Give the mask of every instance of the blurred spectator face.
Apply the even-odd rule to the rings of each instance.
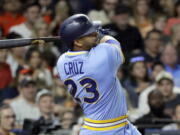
[[[103,5],[103,9],[107,12],[113,11],[118,3],[118,0],[104,0]]]
[[[29,101],[34,101],[37,90],[37,87],[33,84],[29,84],[26,86],[21,87],[21,91],[24,98]]]
[[[40,24],[42,25],[37,26],[37,33],[38,37],[45,37],[49,36],[50,33],[49,30],[48,24],[44,23]]]
[[[148,11],[149,11],[149,7],[147,1],[148,0],[138,0],[137,3],[137,11],[136,12],[141,15],[147,15]]]
[[[136,62],[133,66],[132,70],[132,74],[135,78],[144,79],[145,75],[146,77],[146,70],[147,72],[146,67],[144,63],[145,62]]]
[[[162,55],[161,59],[163,63],[167,65],[174,66],[177,62],[177,52],[174,46],[170,45],[166,45],[168,46],[165,46],[163,53],[162,51]]]
[[[161,39],[161,35],[160,34],[156,32],[153,32],[149,35],[148,40],[147,38],[145,42],[146,46],[145,47],[150,51],[156,54],[158,54],[160,52],[160,48],[162,43]]]
[[[40,53],[37,51],[33,51],[35,52],[32,52],[29,62],[29,63],[31,66],[31,67],[35,69],[41,65],[41,60]]]
[[[129,23],[129,14],[127,13],[122,13],[124,14],[115,15],[114,20],[116,24],[117,24],[119,28],[125,28]]]
[[[32,6],[28,8],[25,13],[25,16],[28,22],[33,23],[35,23],[38,19],[40,16],[39,17],[40,13],[40,10],[38,6]]]
[[[0,63],[5,62],[7,54],[7,50],[3,49],[0,49]]]
[[[21,53],[26,51],[26,48],[24,47],[16,47],[11,49],[14,56],[18,58],[23,58],[24,57],[24,53]]]
[[[4,130],[5,131],[9,131],[13,129],[15,125],[15,115],[12,109],[9,107],[10,108],[5,108],[1,110],[1,114],[0,115],[1,115],[0,120],[1,118],[0,123],[0,128]]]
[[[160,91],[163,95],[164,97],[168,97],[172,95],[173,93],[173,88],[174,86],[172,81],[168,79],[163,79],[160,81],[159,82],[157,85],[157,89],[160,90]]]
[[[154,27],[154,28],[160,31],[163,31],[166,25],[166,20],[167,20],[165,16],[160,16],[155,20]]]
[[[6,11],[11,12],[15,12],[19,11],[21,7],[21,3],[20,0],[4,0],[4,5],[3,6]]]
[[[65,129],[70,129],[72,125],[74,122],[75,117],[73,113],[74,112],[68,111],[66,112],[65,112],[62,118],[62,128]]]
[[[151,111],[152,112],[158,116],[161,116],[162,113],[164,108],[164,102],[162,93],[157,90],[153,90],[149,95],[148,97],[148,101]]]
[[[39,108],[41,112],[41,113],[46,114],[51,114],[53,112],[53,108],[54,102],[53,101],[53,97],[49,95],[45,95],[41,97],[39,101]]]
[[[39,4],[42,6],[49,6],[50,5],[52,0],[39,0]]]
[[[156,65],[153,70],[152,73],[152,79],[155,80],[155,79],[160,72],[164,70],[164,67],[161,65]]]

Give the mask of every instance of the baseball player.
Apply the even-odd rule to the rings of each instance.
[[[120,47],[120,43],[112,37],[107,35],[101,36],[103,35],[97,32],[99,27],[96,23],[92,22],[86,15],[81,14],[77,14],[70,17],[63,22],[60,29],[60,35],[62,39],[68,46],[70,50],[60,56],[57,63],[57,68],[59,75],[61,79],[67,87],[69,92],[73,97],[81,106],[83,110],[85,118],[84,119],[84,123],[80,131],[80,135],[140,135],[136,128],[128,121],[126,102],[124,93],[117,77],[116,76],[117,71],[120,65],[124,62],[124,58]]]

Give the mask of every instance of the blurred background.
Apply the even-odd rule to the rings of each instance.
[[[86,14],[93,20],[100,20],[102,23],[102,27],[110,29],[109,34],[115,37],[121,43],[121,47],[125,56],[126,60],[125,64],[119,69],[118,74],[119,81],[122,83],[127,99],[129,120],[136,125],[143,135],[176,135],[180,134],[180,0],[0,0],[0,39],[9,39],[58,36],[59,28],[62,22],[68,17],[77,13],[82,13]],[[9,133],[17,135],[36,135],[40,134],[65,135],[78,135],[80,128],[83,123],[83,114],[79,105],[74,102],[71,96],[67,93],[62,81],[59,78],[55,67],[58,57],[68,49],[61,41],[50,43],[45,45],[22,47],[0,50],[0,135],[9,135]]]

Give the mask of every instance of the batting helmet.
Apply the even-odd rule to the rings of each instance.
[[[68,44],[72,44],[72,42],[76,39],[90,34],[94,32],[96,32],[100,25],[100,23],[98,22],[94,22],[90,21],[90,20],[87,15],[81,14],[77,14],[75,15],[74,15],[65,20],[62,24],[60,28],[60,33],[61,39],[67,43]]]

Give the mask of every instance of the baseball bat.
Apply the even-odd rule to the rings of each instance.
[[[55,41],[60,40],[60,37],[42,37],[38,38],[26,38],[14,39],[0,40],[0,49],[4,49],[16,47],[20,47],[34,44],[39,43],[42,41],[45,42],[51,42]]]

